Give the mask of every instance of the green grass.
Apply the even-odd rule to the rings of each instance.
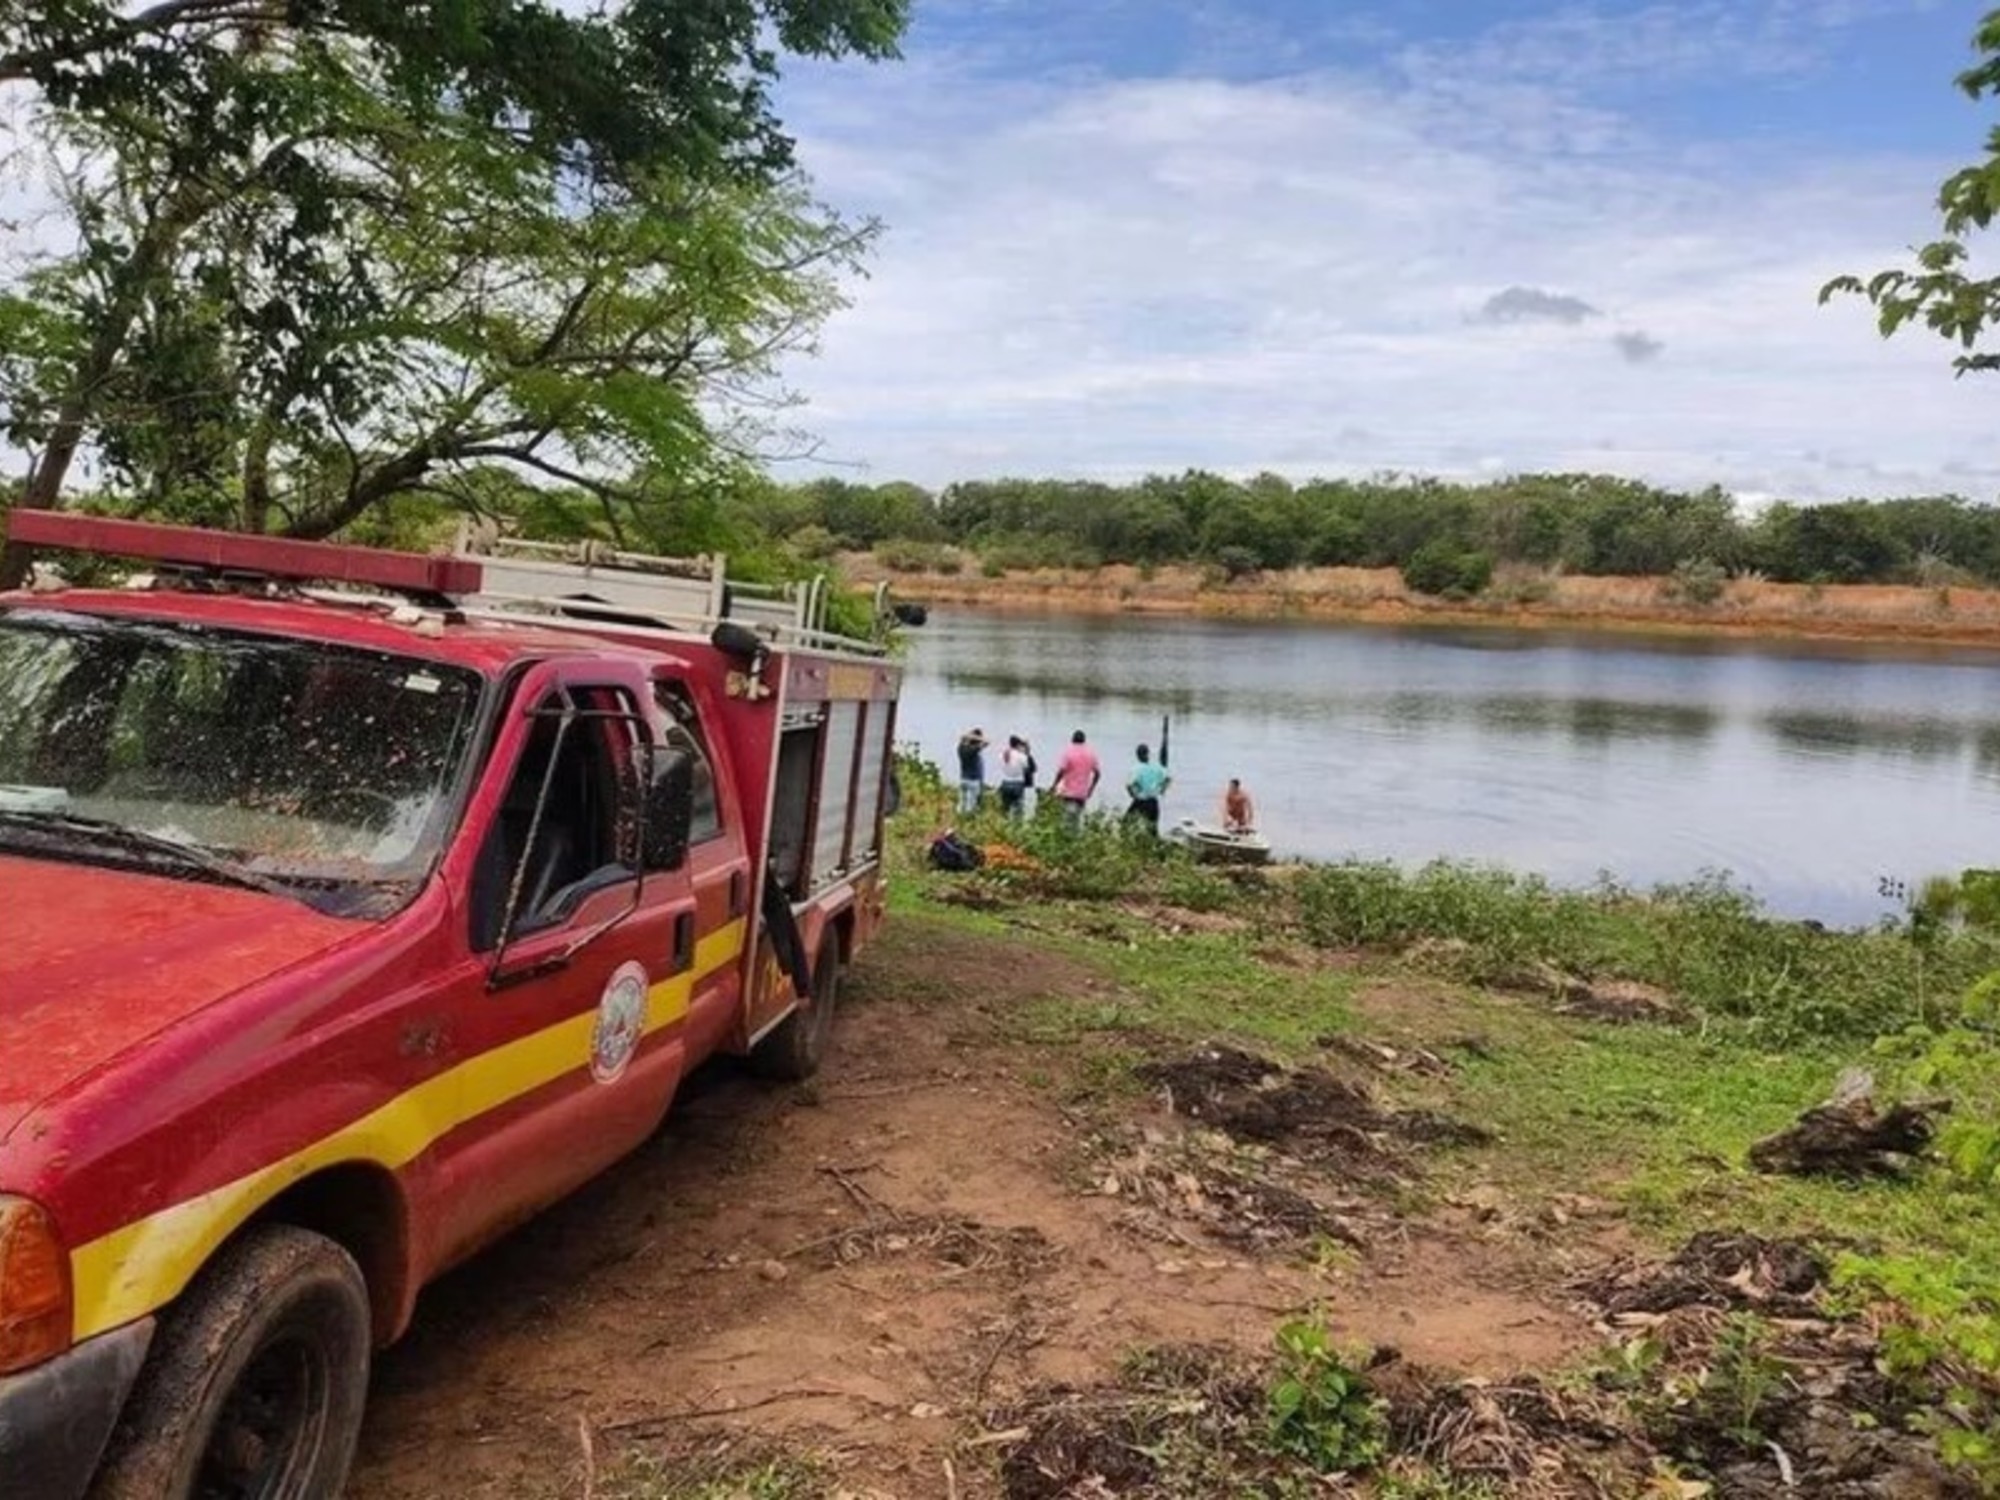
[[[1419,942],[1455,944],[1446,961],[1462,978],[1499,981],[1543,965],[1579,976],[1632,978],[1659,986],[1702,1015],[1738,1022],[1765,1045],[1831,1038],[1867,1038],[1938,1014],[1981,975],[2000,963],[2000,940],[1974,931],[1953,931],[1921,943],[1902,930],[1822,931],[1767,916],[1748,894],[1719,879],[1637,893],[1609,884],[1585,891],[1559,889],[1533,877],[1442,861],[1410,873],[1387,864],[1353,862],[1309,869],[1293,885],[1300,927],[1311,940],[1324,946],[1405,947]]]
[[[1891,1342],[1913,1364],[1942,1360],[2000,1383],[2000,979],[1980,1001],[1980,977],[2000,968],[2000,935],[1976,919],[1972,898],[1991,893],[1968,874],[1949,903],[1901,928],[1829,933],[1767,917],[1745,894],[1716,881],[1640,895],[1614,886],[1572,892],[1502,872],[1440,863],[1415,872],[1358,863],[1284,871],[1241,885],[1109,825],[1076,835],[1047,825],[1003,831],[1040,866],[968,878],[1006,903],[995,913],[940,904],[941,879],[904,874],[892,883],[899,911],[1055,952],[1106,977],[1084,994],[1051,994],[1023,1004],[1009,1022],[1017,1039],[1050,1048],[1079,1092],[1110,1095],[1130,1088],[1129,1063],[1163,1044],[1225,1038],[1299,1061],[1326,1032],[1357,1031],[1436,1049],[1459,1065],[1449,1081],[1381,1080],[1377,1086],[1496,1131],[1497,1144],[1436,1157],[1432,1173],[1442,1184],[1489,1183],[1523,1209],[1577,1191],[1621,1204],[1631,1225],[1663,1249],[1701,1227],[1803,1237],[1842,1249],[1841,1274],[1857,1299],[1890,1299],[1903,1327]],[[1944,1092],[1957,1104],[1936,1163],[1908,1178],[1854,1182],[1761,1175],[1746,1167],[1747,1148],[1825,1098],[1842,1069],[1873,1066],[1883,1095]],[[1663,989],[1693,1017],[1689,1026],[1594,1024],[1512,988],[1550,970],[1577,977],[1638,979]],[[1947,1438],[2000,1481],[2000,1418],[1976,1402]],[[1156,919],[1160,906],[1228,914],[1239,930],[1168,932]],[[1345,967],[1273,964],[1264,954],[1301,947],[1342,951]],[[899,859],[911,869],[922,845],[910,842]]]
[[[891,879],[892,903],[898,911],[1014,943],[1028,943],[1095,969],[1111,982],[1107,990],[1086,995],[1050,995],[1030,1001],[1011,1017],[1010,1025],[1022,1039],[1052,1044],[1128,1033],[1189,1042],[1226,1035],[1292,1055],[1304,1055],[1319,1035],[1352,1028],[1352,996],[1359,976],[1353,971],[1275,971],[1258,960],[1256,934],[1164,934],[1143,915],[1103,904],[1066,901],[1023,905],[995,913],[970,911],[937,901],[928,882],[908,877]]]

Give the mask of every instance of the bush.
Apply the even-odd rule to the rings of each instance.
[[[999,871],[994,878],[1025,887],[1040,895],[1081,900],[1112,899],[1127,895],[1141,884],[1150,868],[1172,857],[1173,847],[1109,813],[1097,813],[1080,828],[1071,828],[1050,795],[1039,798],[1036,817],[1023,821],[1004,820],[994,808],[983,813],[967,833],[976,843],[1006,843],[1028,855],[1035,867],[1030,871]]]
[[[1728,587],[1728,574],[1722,566],[1706,558],[1683,560],[1678,564],[1663,589],[1670,597],[1691,605],[1700,606],[1713,605],[1722,599]]]
[[[1405,585],[1416,593],[1451,598],[1469,598],[1485,590],[1493,579],[1494,561],[1488,552],[1462,550],[1445,538],[1435,538],[1418,549],[1403,565],[1400,571]]]
[[[1514,605],[1527,605],[1548,602],[1556,593],[1556,575],[1545,569],[1511,565],[1496,569],[1495,578],[1488,588],[1489,595],[1503,603]]]
[[[1371,1394],[1361,1373],[1340,1355],[1323,1323],[1301,1318],[1282,1325],[1277,1334],[1277,1371],[1269,1393],[1269,1442],[1274,1453],[1303,1462],[1317,1473],[1328,1474],[1373,1468],[1388,1452],[1383,1405]]]
[[[1031,571],[1042,569],[1090,569],[1100,566],[1103,560],[1099,554],[1056,535],[1037,536],[1005,536],[988,541],[981,546],[982,570],[990,570],[996,563],[1002,572]]]
[[[1235,581],[1256,576],[1261,570],[1259,556],[1254,552],[1241,546],[1224,546],[1216,553],[1215,562],[1221,569],[1226,581]]]
[[[1850,1251],[1836,1264],[1836,1282],[1885,1302],[1892,1319],[1882,1335],[1886,1366],[1898,1378],[1924,1380],[1942,1375],[1953,1388],[1926,1421],[1944,1459],[1979,1478],[1982,1493],[2000,1493],[2000,1300],[1995,1299],[1989,1236],[1978,1236],[1983,1248],[1968,1255],[1948,1244],[1901,1254],[1873,1246]],[[1877,1061],[1888,1065],[1902,1093],[1950,1100],[1952,1110],[1938,1136],[1930,1165],[1918,1185],[1936,1218],[1946,1224],[1977,1225],[2000,1191],[2000,968],[1969,987],[1956,1016],[1941,1026],[1916,1025],[1876,1043]]]
[[[833,556],[839,549],[838,539],[826,527],[818,525],[808,525],[792,533],[787,540],[790,549],[800,559],[808,561],[822,561]]]
[[[1426,938],[1453,944],[1450,962],[1461,977],[1476,982],[1511,982],[1541,963],[1580,977],[1633,978],[1659,987],[1711,1016],[1737,1019],[1771,1041],[1874,1036],[1921,1018],[1928,993],[1956,994],[2000,959],[2000,942],[1972,926],[1954,927],[1923,943],[1897,931],[1823,932],[1767,916],[1749,894],[1719,878],[1658,889],[1644,899],[1614,886],[1571,892],[1510,872],[1439,862],[1407,874],[1392,864],[1353,862],[1308,870],[1296,882],[1300,921],[1309,940],[1323,946],[1404,947]]]
[[[1460,554],[1454,590],[1465,597],[1474,597],[1485,591],[1491,582],[1494,574],[1495,564],[1492,555],[1482,550],[1474,550]]]
[[[882,565],[894,572],[958,572],[960,564],[955,553],[940,544],[903,540],[883,542],[874,549],[874,558]]]

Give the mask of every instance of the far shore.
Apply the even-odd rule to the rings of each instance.
[[[2000,648],[2000,589],[1903,585],[1808,585],[1732,579],[1713,603],[1699,604],[1677,599],[1665,578],[1507,573],[1505,569],[1485,596],[1459,601],[1413,594],[1395,569],[1319,568],[1268,572],[1228,582],[1194,566],[1015,571],[992,578],[977,572],[974,559],[960,573],[891,571],[870,553],[842,558],[845,576],[868,587],[887,580],[899,597],[916,602],[999,611],[1504,626],[1514,628],[1598,629],[1673,634],[1844,640],[1895,640]]]

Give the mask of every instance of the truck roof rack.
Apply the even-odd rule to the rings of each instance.
[[[748,625],[779,645],[880,654],[887,650],[882,640],[847,636],[827,629],[827,580],[823,574],[798,583],[756,584],[728,579],[724,557],[708,554],[679,558],[616,550],[602,541],[544,542],[503,535],[493,523],[462,519],[452,558],[477,565],[481,582],[477,592],[458,601],[468,612],[505,617],[533,616],[539,624],[588,628],[609,623],[705,634],[726,620]],[[886,617],[885,591],[877,590],[877,620]]]
[[[799,583],[768,585],[729,580],[721,555],[672,558],[616,550],[601,541],[541,542],[505,536],[494,523],[466,518],[448,555],[434,556],[331,543],[308,542],[44,510],[16,509],[6,517],[6,535],[18,543],[161,563],[207,577],[334,584],[348,591],[367,590],[448,604],[468,614],[583,630],[607,625],[706,636],[725,620],[747,625],[776,645],[880,655],[887,653],[883,628],[891,617],[885,584],[875,592],[875,638],[848,637],[827,629],[828,587],[824,574]]]

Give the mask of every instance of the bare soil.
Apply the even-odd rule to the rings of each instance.
[[[908,918],[897,923],[851,975],[829,1070],[810,1087],[774,1089],[727,1065],[703,1072],[655,1139],[624,1164],[424,1294],[412,1335],[380,1358],[352,1494],[371,1498],[588,1496],[630,1452],[728,1440],[820,1457],[852,1496],[1001,1496],[1004,1444],[981,1441],[1004,1412],[1037,1390],[1101,1386],[1136,1348],[1188,1346],[1259,1356],[1283,1316],[1316,1302],[1342,1338],[1394,1349],[1441,1380],[1499,1380],[1560,1366],[1598,1343],[1591,1314],[1563,1284],[1565,1258],[1455,1215],[1413,1220],[1365,1189],[1340,1152],[1296,1160],[1285,1147],[1327,1140],[1303,1113],[1278,1140],[1237,1139],[1171,1113],[1163,1097],[1077,1102],[1067,1049],[1026,1045],[1005,1023],[1024,1002],[1116,989],[1092,968],[1022,945]],[[1359,1101],[1372,1160],[1426,1149],[1356,1086],[1308,1070],[1274,1086]],[[1264,1101],[1267,1124],[1295,1106]]]

